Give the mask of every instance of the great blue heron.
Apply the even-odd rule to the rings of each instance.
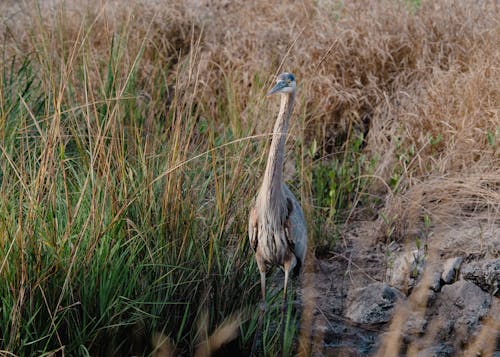
[[[265,310],[265,282],[267,269],[272,265],[279,265],[284,271],[283,309],[286,301],[287,286],[289,275],[292,270],[299,272],[304,263],[307,244],[307,231],[303,212],[301,207],[294,195],[283,181],[283,171],[285,143],[290,119],[293,109],[296,90],[296,82],[293,74],[284,72],[278,76],[275,86],[268,92],[267,96],[277,93],[281,93],[281,101],[280,110],[274,126],[273,135],[266,168],[261,186],[256,197],[254,206],[250,209],[249,226],[249,237],[251,245],[254,251],[261,278],[262,309]]]

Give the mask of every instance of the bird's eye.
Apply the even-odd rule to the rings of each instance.
[[[289,85],[291,84],[291,80],[289,78],[287,81],[288,86]]]

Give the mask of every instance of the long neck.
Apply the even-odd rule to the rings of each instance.
[[[274,126],[272,140],[266,168],[262,188],[265,195],[269,198],[275,198],[278,196],[282,195],[281,189],[283,172],[285,144],[290,119],[293,109],[295,94],[293,93],[283,93],[281,96],[281,101],[280,110]]]

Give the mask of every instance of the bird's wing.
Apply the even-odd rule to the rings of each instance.
[[[286,198],[286,204],[288,216],[284,221],[284,230],[286,239],[290,249],[295,255],[298,261],[303,264],[307,248],[307,230],[304,215],[299,203],[293,194],[285,184],[283,187],[284,191],[284,195]]]
[[[258,217],[257,212],[255,207],[251,207],[253,208],[250,210],[249,223],[249,238],[251,246],[254,251],[256,251],[258,243]]]
[[[286,218],[284,222],[284,227],[285,237],[292,251],[296,250],[295,249],[295,242],[294,238],[291,233],[291,222],[290,218],[293,211],[293,201],[289,198],[287,198],[287,214]]]

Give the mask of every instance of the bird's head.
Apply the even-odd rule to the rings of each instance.
[[[284,72],[278,76],[276,80],[276,84],[274,86],[267,94],[267,96],[269,96],[275,93],[294,93],[296,89],[296,83],[294,75],[290,73],[286,72]]]

